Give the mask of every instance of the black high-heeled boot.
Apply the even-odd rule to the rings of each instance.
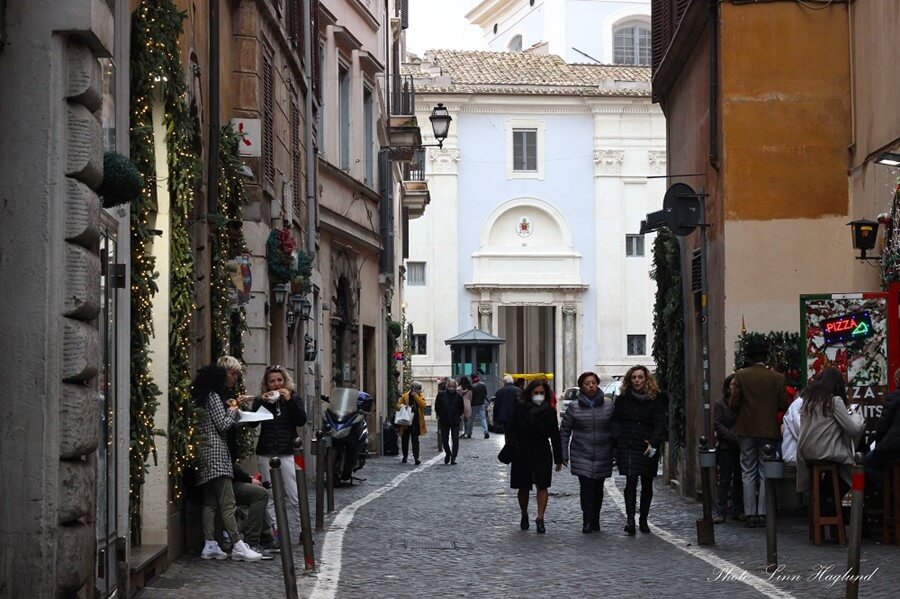
[[[627,513],[627,522],[624,528],[624,530],[628,535],[633,536],[636,534],[636,530],[634,512]]]
[[[535,520],[536,526],[536,530],[537,534],[545,534],[546,531],[544,521],[543,519],[537,519]]]
[[[521,516],[520,525],[520,529],[524,531],[529,529],[529,518],[527,512],[523,511]]]
[[[592,533],[591,526],[590,517],[584,514],[583,518],[583,522],[582,533],[588,534],[587,533]]]

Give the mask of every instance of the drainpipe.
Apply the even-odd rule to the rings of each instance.
[[[6,10],[7,0],[0,0],[0,53],[4,50],[6,43],[7,36],[6,33]]]
[[[719,106],[718,102],[719,84],[719,41],[718,0],[710,0],[709,7],[710,50],[709,93],[709,160],[712,167],[718,171],[719,167]]]
[[[209,4],[209,36],[210,40],[209,57],[209,78],[210,100],[208,174],[208,211],[210,215],[218,211],[219,150],[220,86],[220,47],[219,24],[219,0],[211,0]]]
[[[313,14],[311,0],[306,0],[306,8],[303,18],[306,35],[304,35],[304,73],[307,91],[305,96],[307,165],[306,189],[308,218],[307,231],[307,253],[312,261],[316,252],[317,212],[317,151],[313,134],[315,119],[314,94],[313,90],[312,69],[312,43],[318,43],[318,31],[312,31]]]

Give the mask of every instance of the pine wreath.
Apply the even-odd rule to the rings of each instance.
[[[308,280],[311,273],[311,262],[306,254],[298,248],[298,244],[289,228],[282,229],[272,229],[266,244],[267,250],[267,259],[269,271],[276,283],[296,283],[301,284]]]

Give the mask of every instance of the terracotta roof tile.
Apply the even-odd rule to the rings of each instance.
[[[465,51],[455,50],[433,50],[426,53],[424,58],[404,65],[402,73],[413,75],[417,91],[436,93],[464,93],[648,97],[650,93],[651,72],[649,67],[625,65],[568,64],[557,55],[510,52]]]

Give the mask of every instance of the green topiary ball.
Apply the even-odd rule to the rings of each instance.
[[[102,182],[97,191],[102,200],[102,205],[107,208],[129,203],[139,198],[144,183],[140,172],[131,160],[127,157],[117,153],[108,151],[104,155],[104,174]]]

